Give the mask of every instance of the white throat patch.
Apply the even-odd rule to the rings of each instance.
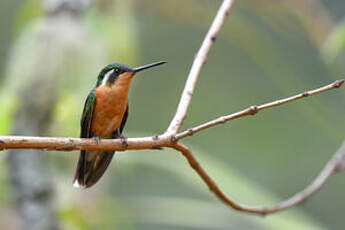
[[[114,69],[109,71],[108,71],[105,75],[102,81],[102,85],[106,85],[107,82],[110,76],[114,71]]]

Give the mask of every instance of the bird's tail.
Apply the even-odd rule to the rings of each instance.
[[[87,151],[81,150],[79,158],[73,182],[74,187],[78,187],[87,188],[95,184],[99,180],[106,170],[110,163],[113,157],[115,152],[111,152],[103,151],[102,152],[96,151]]]

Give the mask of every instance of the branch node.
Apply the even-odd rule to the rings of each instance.
[[[226,123],[227,121],[227,119],[223,116],[221,117],[220,118],[220,122],[222,123]]]
[[[259,111],[257,106],[255,104],[253,107],[252,105],[249,109],[248,113],[251,115],[256,115],[254,114],[258,113],[258,111]]]
[[[345,158],[340,158],[338,163],[335,168],[335,172],[340,173],[338,172],[343,172],[341,171],[345,170]]]
[[[121,138],[121,144],[123,148],[123,150],[126,150],[128,146],[127,138]]]
[[[333,83],[333,87],[336,88],[340,88],[343,84],[345,80],[343,78],[342,80],[338,80]]]
[[[93,138],[98,146],[101,140],[100,137],[96,136],[92,137],[92,140]]]
[[[189,136],[192,136],[194,133],[193,128],[189,128],[188,131],[187,131]]]
[[[302,97],[308,97],[310,94],[307,92],[303,92],[302,95]]]
[[[269,212],[269,208],[267,207],[263,207],[262,210],[257,214],[259,214],[263,217],[267,216],[267,215]]]
[[[215,35],[211,36],[212,43],[213,42],[215,42],[217,38],[217,37],[218,36]]]
[[[157,141],[159,139],[158,135],[156,135],[152,137],[152,140]]]
[[[170,139],[171,143],[176,143],[178,141],[175,135],[171,135]]]
[[[226,10],[225,13],[226,16],[230,15],[229,14],[229,10]]]

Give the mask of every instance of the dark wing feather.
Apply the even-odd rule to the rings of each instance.
[[[92,161],[88,161],[87,159],[86,164],[86,169],[84,173],[84,177],[83,186],[86,188],[90,187],[96,183],[103,175],[106,170],[110,164],[115,152],[113,150],[112,152],[108,151],[99,151]]]
[[[85,102],[84,107],[84,108],[81,119],[81,130],[80,137],[83,138],[88,138],[92,137],[91,130],[92,115],[93,113],[94,107],[96,100],[95,90],[92,90],[89,94]]]
[[[88,138],[92,137],[91,126],[92,117],[95,104],[96,100],[95,90],[92,90],[89,94],[85,102],[83,111],[81,119],[81,130],[80,137],[83,138]],[[86,152],[85,150],[81,150],[75,174],[74,181],[75,182],[77,181],[79,185],[84,185],[84,178],[87,165],[86,164]]]
[[[103,174],[109,165],[114,155],[114,152],[100,151],[93,160],[87,160],[86,157],[87,154],[93,154],[82,150],[80,156],[78,163],[77,169],[74,180],[78,182],[78,184],[84,187],[89,187],[96,183]],[[85,103],[84,109],[81,121],[81,138],[89,138],[94,136],[91,130],[91,124],[93,111],[96,97],[93,90],[89,95]],[[113,138],[119,137],[119,131],[121,135],[127,120],[129,111],[128,110],[128,104],[119,128],[114,133]]]
[[[121,134],[123,130],[127,120],[129,113],[129,107],[127,103],[127,107],[123,117],[122,121],[120,125],[120,134]]]
[[[99,153],[95,160],[90,162],[86,162],[86,168],[84,177],[84,185],[85,187],[89,187],[96,183],[104,173],[107,168],[109,165],[113,157],[115,152],[104,151]],[[126,123],[128,115],[128,104],[127,107],[123,117],[119,128],[115,131],[114,132],[112,137],[114,138],[118,138],[122,132]],[[87,167],[89,163],[91,167]]]

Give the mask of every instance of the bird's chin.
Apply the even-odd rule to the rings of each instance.
[[[126,72],[122,74],[119,76],[123,79],[131,79],[135,74],[135,72]]]

